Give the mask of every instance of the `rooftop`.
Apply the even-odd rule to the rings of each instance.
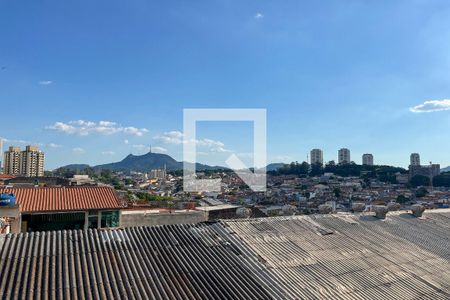
[[[386,219],[380,220],[369,214],[339,214],[232,220],[192,225],[172,225],[118,229],[11,234],[0,238],[0,274],[11,274],[0,278],[0,298],[23,297],[37,298],[48,295],[50,299],[64,298],[225,299],[450,299],[450,209],[427,211],[420,219],[404,212],[389,213]]]
[[[113,188],[105,187],[15,187],[13,188],[0,188],[0,193],[12,193],[16,196],[17,202],[20,204],[22,213],[58,211],[77,211],[84,210],[107,209],[116,209],[122,207],[121,202]]]

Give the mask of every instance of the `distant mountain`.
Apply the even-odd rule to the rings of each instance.
[[[157,153],[152,153],[148,153],[143,155],[136,155],[130,154],[121,161],[117,162],[99,165],[91,167],[95,170],[105,170],[129,172],[132,171],[147,172],[153,169],[163,168],[166,167],[168,171],[183,170],[183,162],[178,162],[169,155]],[[195,168],[199,171],[210,170],[224,169],[224,167],[216,166],[211,166],[197,163]],[[91,166],[84,164],[74,164],[66,166],[60,168],[68,169],[74,171],[80,171]]]
[[[441,173],[448,172],[450,172],[450,166],[447,167],[442,169],[441,168]]]
[[[99,165],[92,167],[95,169],[107,169],[113,171],[148,171],[152,169],[163,168],[166,164],[167,170],[179,170],[182,163],[177,161],[168,155],[164,154],[154,153],[149,153],[142,155],[136,155],[130,154],[121,161],[107,164]]]
[[[266,166],[266,170],[267,172],[272,171],[277,171],[277,170],[285,165],[284,163],[272,163]]]
[[[67,165],[60,168],[62,169],[63,168],[67,170],[76,172],[81,171],[85,169],[90,167],[89,165],[85,164],[69,164],[71,165]]]

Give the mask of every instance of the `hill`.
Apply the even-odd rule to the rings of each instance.
[[[166,167],[168,171],[175,171],[183,169],[183,162],[178,162],[170,156],[166,154],[154,153],[149,153],[142,155],[136,155],[130,154],[120,161],[106,164],[98,165],[90,167],[88,164],[75,164],[64,166],[58,169],[67,169],[71,171],[78,172],[88,168],[91,168],[96,171],[101,170],[105,170],[129,172],[131,171],[146,172],[153,169],[163,168]],[[217,166],[211,166],[197,163],[196,168],[198,170],[210,170],[223,169],[223,167]]]
[[[450,172],[450,166],[447,167],[440,170],[442,171],[440,171],[441,173]]]
[[[266,166],[266,170],[267,172],[272,171],[276,171],[281,168],[286,164],[283,163],[271,163]]]

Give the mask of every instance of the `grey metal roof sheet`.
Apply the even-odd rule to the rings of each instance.
[[[0,253],[0,299],[22,298],[35,299],[45,298],[54,299],[225,299],[273,299],[272,295],[281,298],[282,291],[270,287],[264,278],[267,273],[265,269],[243,257],[235,246],[215,232],[214,226],[206,224],[199,225],[176,225],[128,228],[121,230],[113,230],[63,231],[7,235]]]
[[[416,218],[404,213],[389,213],[384,221],[369,215],[322,215],[233,220],[193,225],[173,225],[149,227],[139,227],[111,230],[66,231],[6,235],[0,243],[0,299],[193,299],[450,299],[450,209],[424,213],[424,218]]]
[[[229,231],[240,237],[251,251],[248,255],[256,255],[264,261],[268,269],[290,297],[300,299],[450,299],[450,211],[427,212],[422,219],[403,213],[390,213],[384,221],[369,215],[319,215],[224,221]],[[322,234],[324,229],[333,234]]]

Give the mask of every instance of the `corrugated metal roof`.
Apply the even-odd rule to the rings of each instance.
[[[389,214],[386,220],[379,220],[372,216],[342,215],[319,215],[224,221],[229,231],[235,233],[251,249],[249,255],[259,257],[267,266],[269,271],[292,298],[301,299],[450,299],[450,211],[426,213],[423,220],[404,213]],[[330,233],[323,236],[323,229]]]
[[[175,225],[133,228],[114,230],[63,231],[7,235],[0,253],[0,299],[24,298],[33,299],[43,298],[56,299],[220,299],[263,299],[284,298],[282,292],[275,287],[270,287],[270,281],[264,279],[267,273],[262,266],[245,258],[230,241],[218,235],[214,229],[215,225],[200,224],[202,225]]]
[[[21,211],[26,213],[31,212],[60,211],[91,210],[89,209],[112,209],[121,207],[121,202],[113,189],[108,187],[19,187],[13,188],[0,188],[0,193],[12,193],[16,195],[17,203],[21,204]]]
[[[81,299],[100,298],[131,299],[371,299],[450,299],[450,210],[424,213],[424,218],[416,218],[406,213],[390,213],[384,221],[369,215],[319,215],[237,220],[229,220],[211,224],[155,226],[108,230],[66,231],[7,235],[0,244],[0,298],[20,298]]]

